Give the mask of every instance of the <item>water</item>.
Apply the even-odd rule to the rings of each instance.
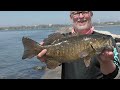
[[[46,74],[44,70],[37,70],[33,69],[33,67],[38,66],[44,66],[45,64],[40,62],[36,57],[33,58],[29,60],[29,59],[27,60],[23,60],[21,59],[23,54],[23,48],[24,50],[22,43],[22,38],[23,36],[27,36],[37,41],[38,42],[40,42],[51,33],[55,32],[51,30],[21,30],[17,31],[18,30],[14,31],[0,31],[0,78],[3,79],[41,79],[42,75]],[[115,34],[120,34],[120,26],[108,26],[106,27],[96,27],[97,30],[105,30]]]
[[[99,31],[103,30],[111,32],[111,33],[120,35],[120,26],[105,26],[101,27],[95,27],[96,30],[101,30]]]
[[[23,54],[23,50],[24,50],[22,43],[22,38],[23,36],[27,36],[39,42],[40,42],[49,34],[53,32],[50,30],[33,30],[35,31],[31,30],[30,31],[24,30],[20,30],[22,31],[0,31],[0,52],[1,50],[0,55],[0,78],[11,79],[16,79],[20,78],[25,79],[23,78],[28,79],[35,79],[33,78],[37,79],[41,78],[41,76],[46,72],[42,71],[34,70],[33,67],[38,66],[42,66],[46,65],[44,63],[40,63],[40,61],[35,58],[34,58],[30,60],[23,60],[21,59]]]

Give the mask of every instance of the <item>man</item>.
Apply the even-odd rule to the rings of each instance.
[[[62,77],[60,78],[65,79],[112,79],[117,77],[118,76],[119,66],[118,68],[119,64],[119,61],[118,54],[114,54],[117,53],[117,51],[115,47],[114,49],[114,53],[113,50],[109,50],[109,48],[107,51],[107,49],[102,52],[101,53],[101,54],[96,56],[92,58],[91,64],[89,68],[86,68],[84,63],[83,60],[80,60],[76,62],[68,63],[63,63],[62,66]],[[71,20],[73,23],[73,27],[70,34],[79,33],[80,35],[87,34],[101,34],[94,31],[94,27],[92,25],[92,19],[91,21],[93,14],[93,12],[91,11],[70,11],[70,16]],[[39,59],[42,61],[44,61],[46,60],[45,55],[45,53],[48,51],[45,49],[39,53],[37,57]],[[113,44],[116,48],[116,45],[113,39]],[[43,44],[42,42],[41,44]]]

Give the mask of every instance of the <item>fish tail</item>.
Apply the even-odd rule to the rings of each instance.
[[[43,48],[41,47],[43,46],[39,46],[41,45],[37,42],[27,37],[23,37],[22,40],[22,41],[24,48],[24,52],[22,58],[23,59],[29,58],[29,59],[39,54],[40,50],[41,52]]]

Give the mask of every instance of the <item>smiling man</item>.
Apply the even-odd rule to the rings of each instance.
[[[100,55],[96,55],[96,56],[92,58],[91,62],[90,67],[86,67],[83,61],[84,60],[80,60],[76,62],[68,63],[63,63],[62,66],[62,73],[61,78],[64,79],[113,79],[117,77],[118,77],[119,73],[118,75],[119,67],[119,59],[118,54],[115,53],[117,53],[117,49],[115,47],[114,50],[106,49],[103,51],[102,51]],[[94,34],[92,35],[96,34],[100,35],[101,34],[94,31],[94,27],[92,25],[92,20],[93,12],[91,11],[70,11],[70,18],[73,24],[72,25],[72,29],[69,31],[72,33],[68,33],[72,35],[78,33],[81,35],[88,34]],[[41,60],[41,61],[45,61],[47,58],[46,59],[45,55],[47,51],[45,48],[43,51],[38,54],[37,58]],[[116,47],[116,44],[114,40],[113,41],[113,46]],[[66,35],[68,35],[67,33]]]

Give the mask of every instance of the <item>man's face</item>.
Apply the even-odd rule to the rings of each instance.
[[[72,11],[71,16],[71,18],[73,22],[73,27],[78,30],[86,30],[91,28],[91,21],[92,13],[89,11]]]

